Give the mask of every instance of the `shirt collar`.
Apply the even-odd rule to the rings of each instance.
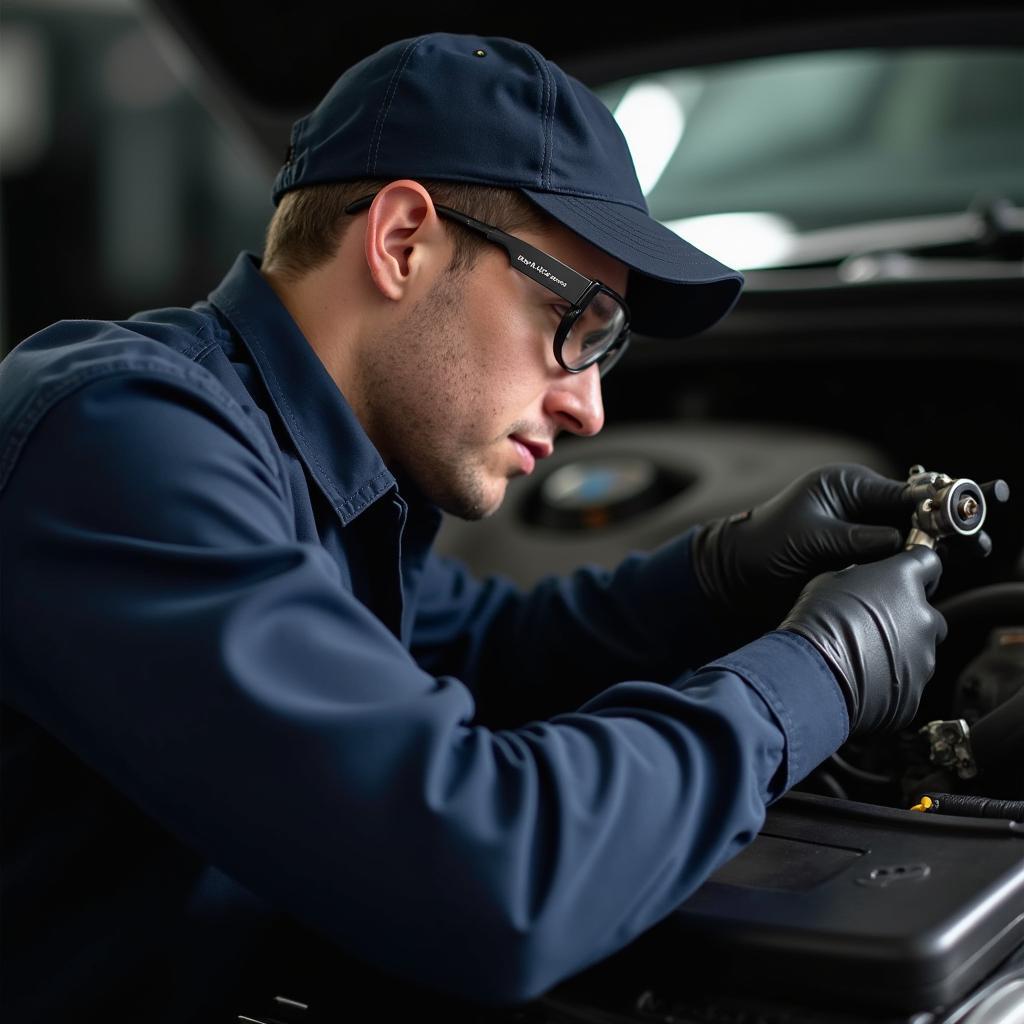
[[[250,353],[284,425],[310,473],[346,525],[397,483],[332,377],[259,269],[261,258],[250,252],[241,252],[223,280],[209,296],[209,302],[227,318]]]

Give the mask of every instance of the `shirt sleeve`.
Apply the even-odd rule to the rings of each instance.
[[[547,576],[526,593],[505,577],[495,576],[478,581],[460,561],[435,555],[429,556],[418,592],[411,650],[419,663],[434,674],[455,674],[471,689],[478,706],[479,720],[490,725],[512,725],[575,708],[616,681],[635,678],[668,683],[751,639],[735,624],[713,614],[692,569],[694,527],[651,553],[631,553],[614,571],[587,565],[564,577]]]
[[[829,669],[802,637],[774,633],[670,686],[640,678],[611,685],[574,711],[505,731],[474,725],[474,696],[456,676],[430,674],[348,590],[324,549],[296,541],[279,471],[237,416],[188,379],[128,373],[92,381],[53,406],[28,437],[0,498],[0,636],[6,697],[179,839],[259,895],[326,934],[346,952],[421,984],[487,1003],[522,1002],[615,951],[674,910],[714,869],[755,837],[767,803],[843,742],[846,711]]]

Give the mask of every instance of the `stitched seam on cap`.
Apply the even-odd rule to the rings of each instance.
[[[619,231],[635,244],[636,248],[648,255],[657,257],[663,262],[677,262],[685,258],[685,254],[680,253],[667,243],[656,248],[651,248],[652,239],[647,236],[640,235],[629,221],[617,217],[613,211],[607,211],[607,220],[596,219],[584,203],[573,202],[571,197],[563,197],[577,214],[594,226],[606,228],[611,227]]]
[[[551,100],[551,84],[538,54],[528,45],[523,44],[523,48],[533,62],[541,79],[542,87],[540,113],[542,125],[542,134],[544,142],[544,150],[540,180],[542,187],[550,187],[550,167],[552,155],[551,124],[552,119],[551,114],[553,107]]]
[[[574,188],[570,190],[563,188],[550,188],[549,190],[559,195],[576,198],[590,198],[605,199],[620,205],[625,205],[640,212],[646,213],[647,211],[631,203],[624,202],[620,195],[607,192],[597,192],[580,188]]]
[[[545,177],[549,187],[551,182],[551,166],[553,159],[553,130],[554,112],[557,105],[557,84],[554,77],[550,72],[546,65],[542,64],[546,81],[549,85],[549,91],[548,110],[546,120],[546,154]]]
[[[282,172],[288,177],[294,176],[294,171],[301,144],[301,130],[306,119],[310,115],[307,115],[295,121],[292,126],[289,135],[289,149],[291,159],[285,161],[282,166]]]
[[[374,136],[368,156],[367,163],[367,177],[374,176],[384,125],[398,87],[399,81],[412,54],[425,38],[421,36],[409,45],[404,52],[388,86],[374,130]]]
[[[714,259],[701,251],[681,252],[667,241],[662,249],[650,249],[650,243],[658,244],[657,239],[651,239],[646,236],[638,235],[630,223],[617,217],[614,212],[608,211],[608,221],[595,219],[585,204],[569,203],[572,207],[583,219],[596,226],[603,228],[612,227],[619,230],[633,242],[636,249],[657,259],[665,265],[677,268],[701,267],[711,269],[703,266],[704,259]],[[691,245],[686,240],[679,236],[681,242]],[[713,280],[724,280],[723,276]]]
[[[298,175],[300,152],[304,157],[304,151],[302,147],[302,133],[308,121],[309,115],[305,115],[293,123],[289,136],[290,159],[283,165],[279,173],[281,194],[290,189]]]
[[[674,248],[667,242],[662,244],[646,235],[640,234],[634,224],[614,210],[607,207],[602,207],[603,218],[596,218],[593,212],[586,203],[570,196],[564,196],[567,202],[579,215],[593,224],[601,226],[611,226],[636,239],[646,243],[655,242],[661,251],[675,253]],[[655,252],[649,249],[645,251]]]

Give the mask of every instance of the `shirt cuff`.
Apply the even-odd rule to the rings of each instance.
[[[774,630],[709,665],[738,674],[763,699],[786,739],[785,763],[779,783],[783,792],[795,785],[846,741],[850,726],[846,703],[831,669],[813,645],[801,636],[788,631]]]

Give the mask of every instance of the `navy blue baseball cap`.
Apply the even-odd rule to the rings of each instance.
[[[508,38],[434,33],[391,43],[344,72],[317,107],[293,125],[288,157],[272,186],[275,206],[287,191],[313,184],[368,178],[427,178],[517,189],[557,221],[632,269],[627,295],[635,331],[655,336],[680,337],[695,334],[720,320],[736,304],[744,280],[741,274],[710,257],[650,216],[625,138],[609,110],[592,91],[526,44]]]

